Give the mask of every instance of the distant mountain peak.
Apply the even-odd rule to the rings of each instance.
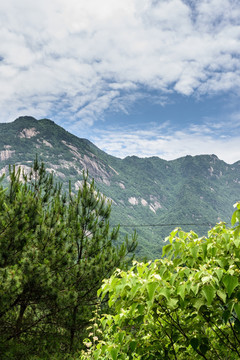
[[[23,123],[30,122],[37,122],[38,120],[33,117],[29,116],[21,116],[19,117],[12,122],[15,123],[21,123],[25,122]]]
[[[127,225],[125,232],[130,234],[136,225],[139,235],[139,256],[145,256],[153,258],[161,255],[162,240],[177,226],[182,227],[182,224],[196,224],[189,227],[183,227],[184,231],[192,229],[200,235],[206,234],[209,223],[213,224],[220,220],[229,221],[232,213],[234,202],[239,201],[240,187],[240,160],[232,165],[228,165],[214,154],[182,157],[171,161],[163,160],[158,157],[140,158],[136,156],[129,156],[124,159],[120,159],[109,155],[98,148],[88,140],[79,138],[48,119],[37,120],[30,116],[23,116],[10,123],[0,123],[0,176],[8,171],[8,164],[15,164],[18,169],[19,165],[28,173],[37,153],[40,161],[45,163],[47,171],[53,172],[56,179],[62,182],[66,190],[70,179],[72,184],[72,189],[77,191],[81,183],[83,170],[88,170],[89,176],[94,178],[98,188],[112,203],[112,224]]]

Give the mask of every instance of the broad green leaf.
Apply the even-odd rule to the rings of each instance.
[[[122,343],[125,333],[125,332],[122,331],[118,333],[118,339],[119,343]]]
[[[238,235],[236,230],[238,230],[236,229],[234,232],[235,238],[234,236],[234,240],[233,240],[236,247],[239,248],[240,244],[240,238],[238,238],[238,236],[236,235]],[[240,229],[239,226],[238,228],[239,230]]]
[[[158,293],[161,295],[163,295],[168,301],[170,298],[170,294],[171,296],[170,290],[166,287],[163,288],[162,287]]]
[[[136,348],[137,344],[137,342],[135,341],[131,341],[129,345],[130,348],[132,352],[134,352]]]
[[[182,250],[182,243],[180,242],[175,242],[173,243],[175,255],[178,255],[179,252],[182,252],[183,248]]]
[[[167,271],[167,267],[164,265],[162,265],[159,270],[159,275],[162,277],[165,272]]]
[[[199,250],[198,246],[195,245],[195,246],[190,249],[192,255],[194,259],[196,259],[198,254],[198,250]]]
[[[238,221],[239,223],[240,217],[240,209],[239,209],[235,211],[236,215],[236,221]]]
[[[166,245],[165,245],[162,250],[162,256],[164,256],[168,253],[170,253],[168,252],[172,249],[172,245],[170,244]]]
[[[178,274],[176,273],[174,274],[172,274],[170,278],[170,281],[169,282],[171,286],[173,286],[177,277],[178,277]]]
[[[227,264],[227,260],[224,258],[219,258],[221,259],[217,259],[216,261],[219,265],[221,268],[225,268],[226,264]]]
[[[99,358],[100,352],[101,354],[101,349],[96,349],[94,352],[94,360],[98,360]]]
[[[216,292],[213,286],[211,285],[205,285],[204,287],[203,285],[202,291],[207,301],[208,305],[212,305],[211,304],[215,295],[215,291]]]
[[[142,276],[144,272],[145,269],[140,263],[137,267],[137,271],[140,276]]]
[[[231,225],[233,226],[236,222],[236,211],[234,211],[234,212],[231,219]]]
[[[140,284],[137,284],[133,287],[132,287],[131,291],[129,295],[130,295],[130,299],[134,299],[135,296],[140,287]]]
[[[228,309],[227,309],[223,312],[222,317],[225,323],[226,324],[229,319],[231,315],[231,311]]]
[[[178,286],[177,289],[177,294],[180,295],[180,296],[184,302],[185,294],[186,285],[185,283],[183,284]]]
[[[224,236],[223,237],[227,243],[230,241],[230,234],[226,233],[222,235]]]
[[[156,289],[159,285],[157,282],[151,282],[147,284],[147,288],[150,302],[151,301],[153,301],[154,294]]]
[[[168,281],[169,281],[170,278],[171,280],[172,276],[172,275],[169,271],[168,269],[167,272],[166,270],[162,276],[162,279]]]
[[[192,287],[192,283],[189,281],[188,281],[184,284],[186,284],[186,290],[189,295],[190,292]]]
[[[184,263],[183,259],[181,258],[177,258],[173,259],[173,264],[175,268],[181,264]]]
[[[143,315],[145,309],[145,305],[143,304],[139,304],[138,307],[138,311],[140,315]]]
[[[109,298],[108,303],[109,307],[111,307],[115,302],[115,298],[116,300],[115,295],[115,293]]]
[[[168,241],[172,244],[172,242],[179,229],[180,228],[176,228],[170,233],[169,237],[168,237],[164,239]]]
[[[221,290],[218,290],[217,293],[217,295],[221,298],[224,303],[226,303],[226,298],[227,296],[225,292]]]
[[[219,280],[221,280],[223,275],[223,270],[221,269],[216,269],[215,272]]]
[[[191,289],[195,296],[196,295],[197,295],[199,291],[200,285],[200,283],[196,283],[198,284],[193,284],[191,285]]]
[[[230,297],[235,288],[238,286],[238,278],[236,276],[228,275],[230,274],[226,275],[225,275],[223,279],[223,282],[228,294],[228,297]]]
[[[146,311],[146,307],[145,310],[146,313],[149,313],[153,306],[153,301],[152,300],[148,300],[147,302],[146,300],[147,308],[147,312]]]
[[[171,298],[171,299],[167,301],[167,305],[168,305],[170,309],[172,309],[176,308],[176,306],[178,302],[178,300],[176,299]]]
[[[236,229],[234,231],[234,237],[237,238],[239,236],[240,232],[240,225],[238,225]]]
[[[133,314],[135,310],[138,305],[137,301],[136,303],[135,301],[131,306],[130,312],[131,316]]]
[[[203,257],[206,258],[207,254],[207,243],[203,243],[202,245]]]
[[[117,360],[117,358],[119,350],[117,347],[113,347],[113,346],[109,349],[112,359],[113,360]]]

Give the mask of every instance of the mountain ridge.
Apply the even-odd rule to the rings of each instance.
[[[69,179],[73,185],[73,189],[77,191],[81,183],[83,169],[88,170],[90,177],[94,178],[97,186],[103,194],[112,201],[112,217],[111,224],[135,224],[139,234],[138,256],[143,257],[154,258],[160,256],[163,240],[173,228],[164,225],[169,224],[175,224],[196,223],[191,228],[201,234],[207,233],[208,226],[203,227],[201,223],[213,224],[221,220],[229,222],[234,203],[239,200],[240,180],[240,160],[231,165],[226,163],[215,155],[189,155],[168,161],[155,156],[147,158],[140,158],[136,156],[129,156],[123,159],[117,158],[101,150],[88,140],[77,137],[48,119],[37,120],[32,117],[20,117],[13,122],[0,124],[0,175],[8,170],[8,164],[15,164],[22,167],[28,172],[36,155],[45,163],[48,170],[53,172],[56,178],[61,181],[66,189]],[[121,228],[124,233],[131,232],[135,227]],[[189,226],[183,226],[184,230],[190,230]],[[161,227],[156,224],[165,224]],[[149,224],[149,228],[143,225]]]

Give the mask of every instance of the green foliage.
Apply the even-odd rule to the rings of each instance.
[[[52,175],[47,173],[44,167],[36,161],[29,175],[22,173],[20,168],[17,172],[14,166],[10,173],[10,179],[8,189],[0,188],[0,339],[1,359],[43,359],[54,358],[55,354],[62,354],[60,359],[67,353],[72,353],[80,347],[80,339],[84,337],[86,327],[97,299],[97,291],[103,279],[109,276],[116,266],[123,268],[128,260],[125,260],[126,255],[134,250],[136,246],[135,238],[129,243],[127,238],[120,246],[116,244],[119,228],[109,229],[110,205],[102,195],[96,189],[93,181],[89,184],[87,175],[83,175],[83,180],[80,188],[76,196],[69,189],[69,194],[64,194],[59,184],[54,184]]]
[[[94,343],[89,339],[93,345],[80,355],[81,360],[89,359],[128,360],[183,359],[234,360],[240,358],[240,237],[239,233],[240,221],[240,203],[237,203],[232,219],[233,228],[229,228],[223,223],[219,223],[209,231],[207,238],[198,236],[192,231],[187,233],[179,229],[175,229],[167,239],[169,243],[163,249],[163,257],[153,262],[144,263],[134,262],[132,268],[127,271],[118,269],[110,278],[105,280],[98,293],[102,300],[107,296],[112,313],[96,318],[96,327],[103,331],[102,337]]]

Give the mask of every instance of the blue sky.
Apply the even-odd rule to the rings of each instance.
[[[48,117],[79,137],[85,137],[110,154],[120,157],[131,155],[146,156],[158,156],[168,160],[187,155],[214,154],[229,163],[240,160],[240,10],[239,0],[56,0],[36,2],[29,0],[11,0],[0,3],[0,102],[1,122],[9,122],[22,115],[31,115],[38,119]]]

